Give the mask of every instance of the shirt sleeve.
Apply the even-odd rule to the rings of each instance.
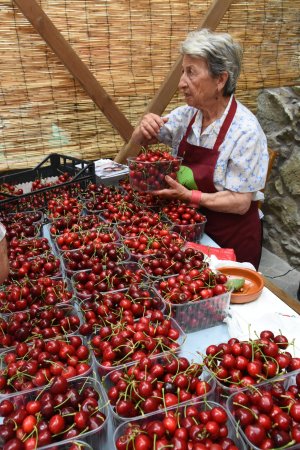
[[[237,192],[256,192],[264,188],[266,179],[268,164],[268,157],[267,142],[263,133],[253,133],[249,132],[240,137],[237,142],[234,143],[233,150],[228,161],[228,164],[225,177],[225,188]]]
[[[2,241],[6,234],[6,230],[3,224],[0,221],[0,242]]]

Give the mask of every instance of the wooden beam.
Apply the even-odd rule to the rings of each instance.
[[[68,70],[81,85],[86,92],[100,109],[112,125],[119,133],[126,143],[128,142],[133,131],[133,127],[116,105],[112,99],[97,80],[60,32],[35,0],[13,0],[24,15],[61,61]]]
[[[169,73],[163,82],[160,88],[155,95],[152,101],[150,102],[143,115],[148,112],[156,113],[156,114],[161,115],[167,106],[169,104],[177,89],[181,72],[182,60],[182,56],[180,55],[172,67]],[[234,0],[214,0],[201,22],[198,29],[207,28],[214,30],[218,25]],[[116,162],[124,162],[128,156],[136,156],[140,150],[140,146],[133,143],[131,139],[119,152],[115,159]]]
[[[300,302],[295,299],[283,290],[268,279],[266,277],[262,277],[264,278],[264,285],[275,295],[279,298],[297,313],[300,314]]]

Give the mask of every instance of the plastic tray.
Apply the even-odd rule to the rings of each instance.
[[[19,339],[16,340],[16,344],[19,342],[23,342],[26,338],[26,342],[29,343],[38,336],[31,331],[29,324],[34,325],[33,318],[28,311],[22,313],[24,319],[20,323],[28,322],[29,331],[25,333],[25,338],[22,334]],[[79,318],[81,324],[81,317],[74,305],[57,305],[56,308],[62,311],[65,318],[66,317],[75,316]],[[41,336],[42,339],[49,339],[55,337],[60,337],[77,334],[80,324],[76,328],[75,326],[74,330],[66,330],[54,336]],[[15,314],[21,314],[19,313],[14,313],[4,316],[0,314],[0,320],[3,319],[5,323],[10,323],[14,320]],[[3,346],[2,341],[0,344],[0,352],[11,349],[15,347],[15,345],[7,346]],[[40,308],[38,313],[41,313],[48,308]],[[3,329],[4,323],[2,325],[0,336],[2,337],[3,333]],[[57,325],[57,323],[52,319],[52,326]],[[50,309],[54,309],[51,306]]]
[[[34,358],[26,353],[24,356],[18,356],[15,349],[13,349],[0,353],[0,370],[3,376],[7,381],[11,378],[7,376],[6,370],[8,366],[5,361],[6,356],[10,355],[14,355],[17,362],[22,361],[26,364],[30,361],[36,360],[38,359]],[[93,369],[93,358],[91,353],[88,347],[86,340],[83,336],[78,335],[82,341],[82,345],[86,346],[89,351],[87,360],[85,362],[90,366],[84,373],[73,376],[75,377],[67,378],[70,380],[76,379],[82,377],[89,377]],[[1,388],[0,395],[0,402],[3,398],[7,398],[17,392],[21,392],[24,393],[29,391],[32,389],[19,390],[16,385],[14,393],[13,388],[11,385],[12,392]],[[23,370],[19,367],[19,377],[23,377],[29,381],[34,377],[26,372],[26,368]],[[70,335],[65,337],[59,337],[55,339],[51,339],[48,341],[61,341],[66,343],[70,343]],[[67,368],[68,364],[65,358],[59,358],[57,359],[53,359],[53,366],[57,360],[58,361],[64,363],[64,367]],[[30,348],[34,347],[34,342],[27,345]],[[39,363],[39,370],[44,366]],[[79,363],[84,361],[80,358]],[[47,367],[51,367],[51,363],[47,366]],[[41,352],[45,350],[41,350]],[[46,363],[44,367],[47,365]]]
[[[157,281],[154,285],[158,292],[162,297],[166,304],[166,311],[170,310],[172,316],[179,324],[185,332],[193,332],[208,328],[221,324],[228,315],[231,293],[230,291],[223,294],[206,299],[202,299],[198,301],[179,304],[172,304],[164,299],[164,295],[157,289],[158,285]]]
[[[15,186],[21,183],[30,183],[38,179],[42,179],[50,177],[57,177],[65,172],[73,176],[72,180],[65,183],[57,184],[53,186],[47,187],[31,192],[17,196],[16,195],[0,194],[7,198],[0,200],[0,209],[8,207],[10,203],[18,210],[23,203],[32,200],[34,196],[39,196],[44,206],[47,204],[47,196],[51,195],[51,192],[58,189],[69,189],[73,187],[77,184],[84,186],[92,180],[95,180],[95,172],[94,163],[69,156],[56,153],[52,153],[43,160],[35,168],[23,171],[19,171],[0,177],[0,184],[4,183],[8,183]]]
[[[42,224],[40,223],[36,223],[28,227],[23,225],[18,222],[14,222],[6,226],[6,238],[8,242],[15,238],[20,239],[18,240],[33,238],[41,237],[42,235]]]
[[[69,263],[72,258],[72,254],[77,251],[77,255],[84,255],[85,245],[81,249],[61,252],[64,269],[67,275],[71,278],[74,274],[84,270],[89,270],[85,268],[80,268],[77,270],[71,270],[69,267]],[[116,243],[112,243],[116,252],[117,258],[116,263],[120,263],[129,262],[130,258],[130,255],[127,249],[119,243],[117,241]],[[106,250],[109,244],[104,244],[101,248],[102,256],[99,255],[99,264],[102,264],[104,268],[108,261],[107,262],[108,255],[107,257],[108,252]],[[93,255],[93,253],[90,257],[90,261],[93,265],[94,260],[93,258],[98,256],[97,254]]]
[[[77,279],[79,275],[82,272],[78,272],[72,276],[71,280],[72,286],[77,298],[81,300],[83,300],[89,298],[94,294],[90,294],[84,293],[77,289],[78,280]],[[129,276],[128,279],[127,284],[124,288],[120,289],[113,289],[113,286],[110,285],[111,282],[108,280],[106,280],[107,284],[106,283],[107,290],[105,291],[100,291],[95,294],[103,294],[111,291],[115,291],[122,290],[129,286],[131,284],[136,282],[132,277],[129,281]],[[120,267],[124,267],[127,269],[131,270],[133,273],[139,270],[140,270],[140,268],[137,263],[133,262],[125,262],[123,263],[119,263],[118,266]],[[91,270],[87,270],[85,271],[81,271],[88,274],[92,272]],[[141,279],[140,283],[141,282],[145,281],[145,276]]]
[[[121,369],[131,363],[133,361],[129,359],[122,363],[122,364],[110,367],[107,367],[101,364],[93,352],[95,366],[100,377],[102,377],[106,375],[110,372],[114,370]],[[179,333],[179,337],[177,341],[179,345],[178,349],[176,349],[175,353],[178,353],[186,339],[186,335],[178,324],[175,320],[171,318],[171,328],[172,328],[176,329]],[[156,355],[157,356],[161,356],[161,355],[166,352],[162,352]]]
[[[157,190],[164,189],[169,187],[164,177],[175,173],[179,170],[183,157],[178,157],[168,160],[164,160],[152,162],[148,161],[142,161],[138,159],[140,157],[130,157],[127,158],[129,169],[129,179],[132,189],[144,192],[151,192]]]
[[[53,241],[59,236],[65,233],[66,229],[72,232],[85,232],[97,229],[101,229],[104,225],[102,218],[101,220],[98,215],[92,215],[90,216],[74,216],[64,217],[52,220],[50,224],[47,224],[48,231],[50,236]]]
[[[116,293],[120,293],[125,299],[128,298],[134,303],[139,303],[139,297],[132,298],[129,292],[129,288],[118,291],[113,291],[101,294],[90,299],[82,300],[79,305],[80,310],[83,317],[83,322],[90,323],[85,318],[85,314],[91,311],[94,312],[97,317],[95,323],[93,319],[93,329],[96,329],[109,323],[113,323],[106,320],[106,316],[98,314],[97,310],[98,306],[102,304],[106,297],[109,297]],[[149,291],[150,297],[156,302],[150,310],[155,310],[160,309],[163,313],[165,309],[165,305],[161,298],[155,289],[149,285],[145,284],[141,284],[137,285],[143,290]],[[115,323],[122,319],[122,309],[118,303],[111,305],[109,309],[109,314],[112,315],[113,313],[115,320],[112,322]],[[140,316],[136,316],[135,318],[147,316],[146,311]]]
[[[38,214],[39,216],[38,220],[33,220],[32,224],[43,223],[44,219],[44,216],[43,211],[39,210],[33,210],[31,211],[24,211],[20,212],[6,213],[4,212],[0,214],[0,220],[5,226],[7,222],[8,223],[21,222],[22,224],[24,220],[28,219],[28,218],[32,220],[32,215]]]
[[[85,246],[84,240],[86,236],[87,236],[91,233],[95,233],[100,239],[104,235],[108,235],[110,240],[109,242],[120,242],[120,236],[118,232],[115,227],[107,224],[102,223],[97,229],[91,230],[87,230],[83,232],[70,232],[77,235],[77,241],[81,244],[77,248],[63,249],[59,243],[65,235],[67,236],[71,233],[67,232],[53,239],[54,245],[57,251],[62,254],[67,251],[79,250]],[[89,241],[92,243],[94,241]]]
[[[121,236],[121,240],[127,248],[131,256],[132,260],[138,261],[144,257],[152,256],[160,252],[166,252],[168,248],[168,244],[164,243],[163,240],[164,237],[156,236],[153,232],[149,235],[146,231],[140,234],[142,234],[150,240],[147,242],[151,242],[152,239],[157,241],[161,246],[159,249],[152,249],[148,248],[145,252],[141,253],[136,252],[130,245],[130,242],[135,242],[137,239],[137,237],[127,237]],[[170,245],[175,245],[181,248],[187,243],[179,234],[171,231],[172,237]]]
[[[59,264],[55,271],[50,273],[46,273],[42,275],[39,271],[33,271],[29,269],[27,273],[19,277],[18,273],[18,269],[14,270],[10,268],[9,279],[19,281],[28,277],[32,280],[36,280],[41,277],[56,278],[61,278],[64,274],[64,268],[62,264],[62,260],[60,256],[56,256],[56,255],[50,252],[51,253],[39,255],[35,257],[28,259],[28,262],[39,262],[45,258],[49,262],[55,263],[59,261]]]
[[[122,417],[115,411],[115,407],[111,404],[107,394],[110,388],[115,385],[111,380],[112,374],[120,370],[114,370],[106,375],[102,381],[102,385],[106,395],[110,410],[112,418],[116,427],[120,424],[129,420],[141,419],[146,415],[139,415],[132,417]],[[210,384],[211,390],[205,394],[201,396],[196,396],[187,401],[183,402],[179,402],[178,405],[187,404],[192,404],[200,401],[204,399],[209,400],[214,400],[215,380],[204,366],[202,374],[197,378],[200,380],[205,381]],[[170,361],[174,358],[174,354],[167,352],[159,356],[151,356],[150,358],[154,363],[154,364],[158,363],[164,366]],[[130,367],[139,365],[139,362],[133,362],[132,364],[128,364],[125,369],[121,371],[126,374],[127,369]],[[188,358],[190,363],[195,363],[202,364],[198,356],[198,361],[192,358]],[[173,409],[173,407],[169,407],[163,410]],[[180,357],[180,354],[176,354],[175,357]],[[145,368],[145,374],[149,373]]]
[[[73,304],[76,300],[73,294],[71,283],[67,278],[56,278],[52,278],[51,281],[54,291],[57,291],[57,287],[54,286],[62,280],[64,282],[62,287],[63,288],[59,287],[59,292],[68,292],[73,295],[67,300],[53,302],[52,299],[45,304],[46,289],[48,289],[48,295],[50,290],[45,286],[41,294],[39,293],[30,305],[26,304],[23,308],[22,303],[14,302],[8,298],[9,293],[14,287],[18,287],[20,290],[19,282],[14,282],[7,286],[5,285],[0,285],[0,290],[5,291],[6,297],[5,299],[1,298],[0,303],[0,314],[3,318],[10,314],[19,311],[24,311],[29,309],[33,305],[38,305],[42,308],[43,307],[52,307],[55,305],[66,305]],[[37,280],[26,280],[24,287],[33,288],[34,292],[34,286],[42,283]],[[13,305],[14,310],[9,310],[10,305]],[[20,291],[20,298],[22,301],[22,294]]]
[[[163,412],[158,412],[149,414],[142,419],[128,421],[119,425],[117,429],[115,430],[113,440],[114,450],[118,450],[115,444],[118,438],[122,436],[130,425],[137,424],[135,425],[141,426],[145,424],[155,420],[162,421],[167,415]],[[228,431],[228,437],[232,439],[239,450],[246,450],[247,448],[243,440],[237,435],[235,427],[230,416],[229,416],[226,424]],[[220,407],[224,409],[221,405],[212,401],[201,402],[196,402],[193,406],[196,406],[199,412],[204,411],[211,409],[215,407]],[[181,416],[185,414],[185,409],[188,405],[182,405],[182,406],[171,408],[170,410],[175,412]]]
[[[17,240],[13,240],[10,244],[8,251],[9,258],[10,260],[19,259],[22,257],[26,258],[31,258],[45,254],[53,253],[52,250],[51,245],[48,239],[44,237],[40,237],[36,238],[32,238]]]
[[[78,379],[69,381],[68,382],[69,387],[79,391],[83,388],[92,388],[97,391],[98,395],[99,395],[98,404],[99,411],[105,415],[106,419],[100,426],[93,430],[81,434],[75,437],[86,443],[92,447],[92,449],[102,448],[106,445],[107,437],[107,428],[109,415],[107,405],[106,407],[103,392],[100,383],[95,379],[87,377],[82,377]],[[26,405],[28,401],[34,400],[38,397],[39,398],[44,394],[48,393],[51,387],[38,388],[23,394],[18,393],[9,397],[9,401],[13,402],[16,409]],[[64,440],[60,436],[57,443],[62,444],[66,444],[74,441],[74,437]],[[54,448],[56,443],[54,442],[48,445],[35,447],[41,449],[49,449]],[[2,423],[4,417],[0,417],[1,423]],[[48,423],[48,418],[45,419]]]
[[[200,241],[203,236],[205,228],[206,222],[207,221],[203,222],[183,225],[184,224],[177,224],[173,223],[171,226],[171,230],[178,233],[179,235],[187,241],[192,242],[200,242]]]
[[[48,204],[47,205],[45,211],[45,221],[50,222],[50,223],[55,220],[60,218],[73,216],[76,215],[79,217],[85,215],[84,205],[83,205],[82,201],[77,199],[77,195],[76,193],[76,197],[73,203],[73,207],[78,209],[78,211],[74,213],[67,210],[63,210],[62,212],[57,212],[55,209],[57,207],[61,207],[62,202],[63,204],[64,199],[58,197],[54,199],[56,203],[54,210],[52,211],[47,208]]]
[[[253,388],[249,387],[239,390],[239,392],[253,392],[251,393],[262,391],[270,391],[273,387],[277,383],[281,385],[286,389],[292,385],[296,385],[296,375],[300,376],[300,370],[298,370],[275,378],[271,381],[264,382],[257,385],[253,386]],[[252,450],[260,450],[261,447],[256,446],[249,441],[242,428],[237,422],[235,418],[233,413],[234,409],[234,399],[236,392],[228,397],[226,404],[226,408],[232,421],[233,421],[235,428],[238,429],[243,439],[246,443],[248,448]],[[287,448],[290,450],[300,449],[300,443],[290,446],[284,445],[279,448]],[[282,410],[288,414],[289,410],[286,405]],[[278,398],[275,402],[274,404],[278,404]]]

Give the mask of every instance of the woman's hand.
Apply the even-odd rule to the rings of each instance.
[[[199,206],[218,212],[232,213],[242,215],[246,213],[250,207],[252,199],[252,193],[239,193],[226,190],[213,193],[209,193],[201,192],[201,201]],[[170,187],[171,188],[152,192],[152,194],[164,199],[175,200],[179,200],[184,202],[190,204],[192,196],[192,192],[170,177],[166,175],[165,179]]]
[[[134,131],[132,137],[134,142],[141,145],[149,145],[158,142],[157,138],[161,127],[168,121],[168,117],[162,117],[153,113],[149,113],[144,116],[139,124]]]
[[[191,200],[192,192],[176,181],[169,176],[168,175],[164,178],[170,187],[170,189],[164,189],[152,192],[153,195],[156,195],[163,199],[175,200],[179,200],[183,202],[185,202],[189,204]]]

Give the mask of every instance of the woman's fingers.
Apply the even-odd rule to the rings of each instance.
[[[171,177],[168,175],[166,175],[165,178],[166,181],[170,187],[176,190],[180,189],[183,186]]]
[[[156,138],[159,132],[161,127],[167,122],[168,118],[163,118],[157,115],[153,114],[147,114],[142,120],[140,124],[140,127],[143,134],[147,139],[150,139],[154,137]]]

